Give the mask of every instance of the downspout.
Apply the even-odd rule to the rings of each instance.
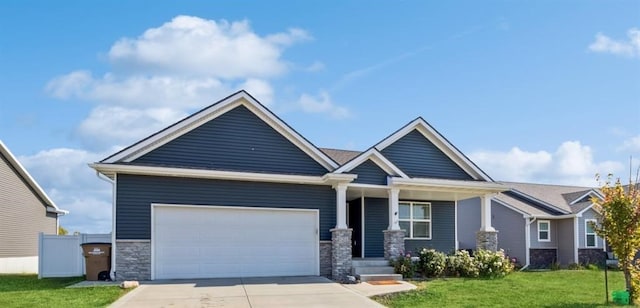
[[[525,265],[519,270],[522,271],[526,269],[530,266],[530,225],[537,220],[536,216],[531,219],[529,219],[530,217],[525,216],[524,219],[526,220],[525,229]]]
[[[112,221],[111,244],[111,264],[110,277],[112,281],[116,280],[116,274],[115,270],[116,266],[116,253],[115,255],[116,247],[116,234],[115,230],[116,222],[116,189],[115,182],[116,184],[117,175],[118,174],[114,175],[114,181],[105,176],[100,173],[101,172],[95,171],[98,178],[107,182],[112,185]]]

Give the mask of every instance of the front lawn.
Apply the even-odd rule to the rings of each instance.
[[[594,307],[605,306],[604,272],[595,270],[558,271],[530,272],[515,272],[502,279],[489,280],[456,278],[436,279],[428,281],[415,282],[419,289],[410,292],[373,298],[382,304],[391,307]],[[621,271],[609,271],[609,296],[613,290],[624,290],[624,278]]]
[[[68,289],[65,287],[84,280],[82,277],[64,278],[56,278],[38,279],[36,275],[0,275],[0,307],[103,307],[110,304],[127,292],[116,286],[104,287],[76,288]]]

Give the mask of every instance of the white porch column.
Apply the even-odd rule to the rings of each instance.
[[[348,229],[346,218],[346,199],[347,183],[340,183],[334,186],[334,188],[336,191],[336,225],[335,229]]]
[[[497,231],[492,227],[491,222],[492,217],[491,210],[491,200],[494,194],[486,194],[481,197],[481,224],[480,231],[491,232]]]
[[[390,188],[388,191],[389,213],[389,223],[388,230],[400,230],[399,223],[399,188]]]

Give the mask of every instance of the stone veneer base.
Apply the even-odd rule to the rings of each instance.
[[[405,232],[402,230],[384,230],[384,258],[388,260],[399,256],[405,253],[405,245],[404,241],[405,237]]]
[[[476,249],[482,249],[496,252],[498,248],[498,231],[477,231],[476,234]]]
[[[320,241],[319,248],[320,254],[320,275],[328,278],[332,278],[332,241]]]
[[[116,262],[115,277],[116,281],[135,280],[142,281],[151,280],[151,244],[150,240],[116,240]]]
[[[347,276],[350,275],[352,267],[352,245],[351,241],[352,233],[352,229],[331,229],[332,237],[332,279],[336,281],[343,282],[347,281]]]

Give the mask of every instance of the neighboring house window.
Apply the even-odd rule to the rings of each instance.
[[[585,220],[585,233],[586,239],[585,246],[588,247],[597,247],[596,234],[595,235],[594,225],[597,221],[594,219],[589,219]]]
[[[550,221],[548,220],[539,220],[538,223],[538,241],[543,242],[549,242],[550,240]]]
[[[422,239],[431,239],[431,204],[423,202],[399,202],[399,224],[401,229],[405,231],[405,238]]]

